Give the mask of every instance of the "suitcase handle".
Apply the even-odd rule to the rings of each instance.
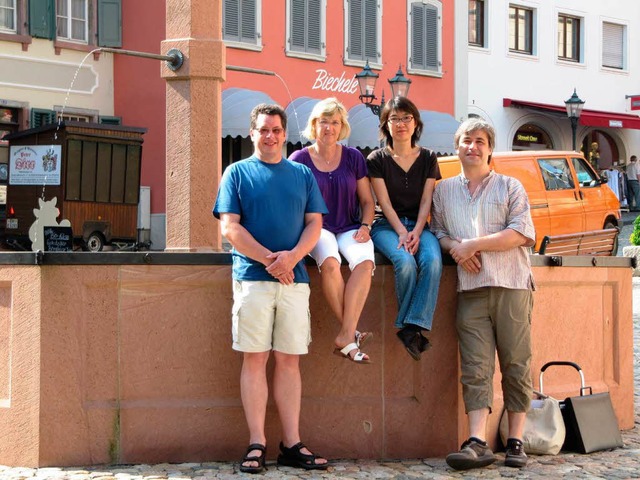
[[[580,394],[582,396],[585,389],[591,390],[591,387],[585,387],[584,376],[581,367],[577,364],[573,362],[567,361],[552,361],[544,364],[541,368],[539,378],[539,388],[540,392],[544,393],[543,386],[543,375],[547,368],[551,366],[570,366],[577,370],[580,376],[581,383]]]

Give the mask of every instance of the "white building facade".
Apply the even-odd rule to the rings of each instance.
[[[625,164],[632,154],[640,155],[640,102],[640,2],[624,0],[551,0],[545,1],[467,0],[469,9],[468,100],[468,114],[482,117],[493,123],[497,133],[496,150],[571,150],[573,146],[572,126],[565,109],[565,103],[575,91],[584,104],[583,111],[576,128],[576,150],[583,152],[600,171]]]

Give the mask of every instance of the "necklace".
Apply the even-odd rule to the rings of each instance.
[[[340,158],[341,148],[337,145],[336,148],[333,155],[332,155],[328,158],[324,158],[320,153],[318,148],[316,144],[314,151],[318,159],[325,162],[327,166],[331,166],[335,159],[339,159]]]

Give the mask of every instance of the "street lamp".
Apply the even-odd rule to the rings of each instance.
[[[573,151],[576,151],[576,133],[578,121],[582,111],[585,101],[581,100],[577,95],[575,87],[574,91],[570,99],[566,100],[565,103],[567,114],[571,122],[572,132],[572,137]]]
[[[375,89],[375,85],[379,75],[372,71],[367,61],[362,71],[355,75],[359,85],[360,93],[359,98],[362,103],[371,110],[375,115],[380,116],[381,110],[385,103],[384,94],[383,90],[380,104],[373,103],[377,98],[374,93]],[[388,81],[390,85],[392,97],[401,96],[408,96],[411,80],[404,76],[400,65],[396,75]]]

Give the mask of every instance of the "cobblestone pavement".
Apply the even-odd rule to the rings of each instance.
[[[635,428],[622,433],[624,448],[586,455],[562,453],[556,456],[531,456],[527,467],[521,470],[509,468],[503,465],[503,453],[498,453],[500,460],[490,467],[462,472],[457,472],[448,467],[443,458],[419,459],[399,461],[369,461],[335,460],[326,472],[306,472],[286,467],[278,467],[272,462],[268,464],[268,470],[260,475],[238,474],[237,464],[218,462],[195,464],[175,464],[49,468],[36,469],[0,467],[0,480],[46,479],[65,480],[195,480],[251,478],[256,480],[273,478],[290,480],[301,479],[399,479],[403,480],[422,479],[634,479],[640,479],[640,278],[633,278],[633,292],[635,408]]]

